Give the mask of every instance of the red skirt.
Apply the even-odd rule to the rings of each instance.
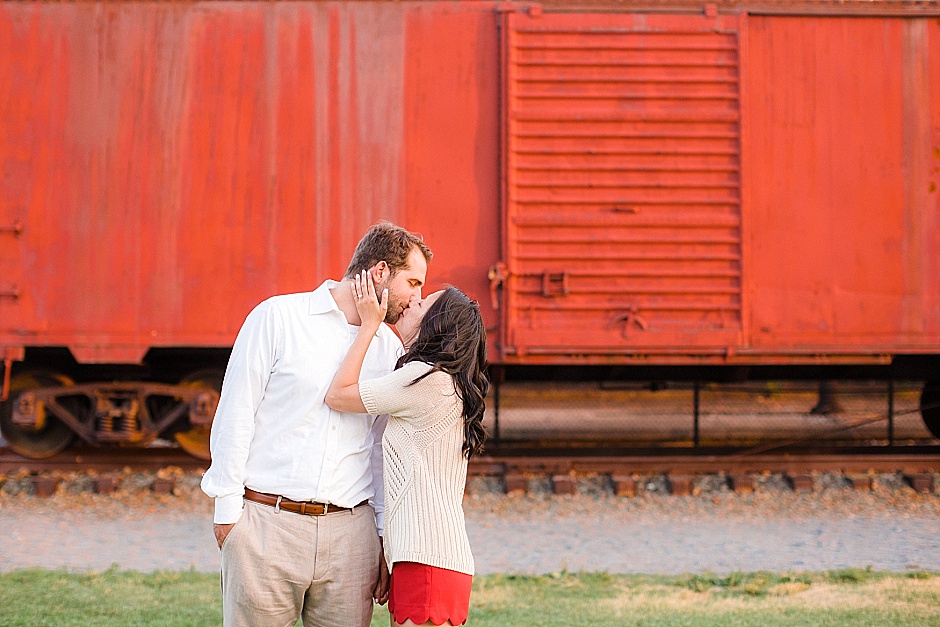
[[[462,625],[467,622],[472,579],[471,575],[437,567],[411,562],[396,562],[392,568],[388,605],[389,610],[396,622],[400,624],[409,619],[419,625],[430,621],[435,625],[441,625],[449,620],[454,625]]]

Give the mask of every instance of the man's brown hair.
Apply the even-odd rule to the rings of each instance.
[[[364,270],[368,270],[380,261],[384,261],[388,264],[392,277],[407,266],[408,257],[413,249],[417,248],[422,254],[427,262],[431,261],[433,254],[421,236],[389,222],[384,221],[373,226],[362,238],[358,244],[345,274],[344,278],[352,278]]]

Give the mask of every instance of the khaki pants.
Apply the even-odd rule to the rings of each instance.
[[[372,592],[378,576],[380,545],[372,508],[366,505],[355,508],[352,512],[339,512],[322,516],[308,516],[284,511],[276,512],[273,507],[247,501],[241,517],[224,542],[221,553],[222,587],[224,623],[225,627],[293,627],[301,615],[305,627],[369,626],[372,616]]]

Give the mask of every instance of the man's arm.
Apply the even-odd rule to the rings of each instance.
[[[270,304],[266,301],[254,309],[246,319],[236,339],[224,378],[221,396],[211,429],[210,442],[212,462],[201,483],[204,492],[215,499],[215,533],[220,546],[231,527],[240,517],[243,505],[245,469],[250,443],[253,437],[255,416],[277,356],[280,339],[280,330]]]

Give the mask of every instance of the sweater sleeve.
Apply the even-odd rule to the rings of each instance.
[[[441,402],[442,397],[456,393],[450,375],[442,372],[433,373],[412,386],[412,381],[430,370],[431,365],[421,362],[411,362],[385,376],[370,380],[360,381],[359,388],[361,399],[368,412],[373,415],[388,414],[400,418],[418,418],[427,414],[428,410]]]

